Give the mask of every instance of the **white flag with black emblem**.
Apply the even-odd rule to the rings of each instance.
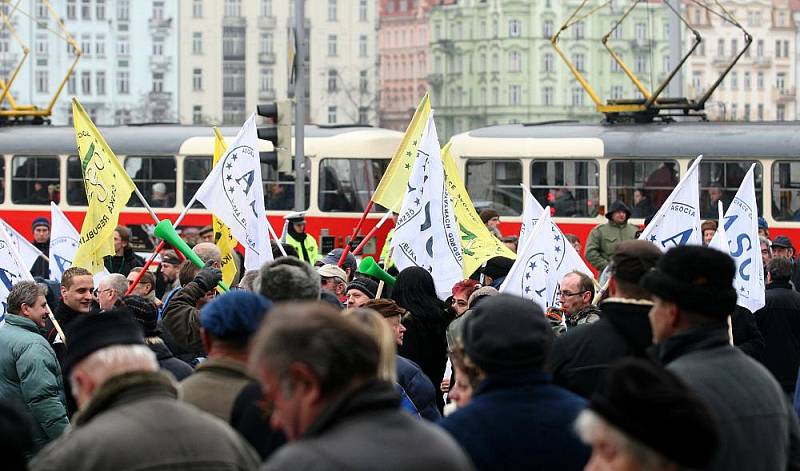
[[[443,299],[449,296],[453,285],[463,279],[463,255],[461,249],[459,229],[445,183],[445,179],[438,138],[432,113],[428,121],[420,143],[392,240],[393,259],[400,270],[413,266],[423,267],[432,274],[439,297]]]
[[[670,194],[638,239],[653,242],[661,251],[666,251],[673,247],[687,245],[702,245],[703,240],[700,226],[699,205],[699,185],[698,168],[703,156],[698,156],[689,169],[687,173]]]
[[[755,312],[765,306],[765,283],[760,250],[760,243],[758,233],[758,213],[754,179],[754,169],[756,164],[753,164],[745,176],[739,188],[724,217],[720,219],[721,226],[708,246],[721,249],[733,258],[736,266],[736,275],[734,281],[734,286],[737,291],[737,304],[747,309],[751,312]]]
[[[29,270],[12,241],[12,238],[6,229],[7,225],[4,223],[0,229],[0,302],[2,306],[2,312],[0,312],[0,326],[4,325],[7,308],[7,298],[13,285],[20,281],[27,280],[32,281],[33,278]]]
[[[256,115],[252,114],[244,124],[218,164],[214,166],[209,175],[197,191],[195,198],[229,227],[232,234],[245,248],[245,256],[244,265],[246,270],[257,269],[264,263],[273,260],[269,240],[265,210],[256,125]]]
[[[9,237],[9,241],[13,244],[15,248],[20,255],[23,262],[28,268],[30,270],[33,266],[39,257],[46,257],[43,253],[24,237],[20,234],[11,226],[3,220],[4,227]]]
[[[556,295],[559,278],[556,268],[554,247],[558,247],[556,237],[563,239],[558,228],[551,222],[549,205],[542,212],[532,229],[526,231],[524,238],[524,245],[518,250],[516,259],[511,269],[499,289],[500,292],[515,295],[536,302],[544,310],[551,306]]]
[[[60,282],[64,272],[71,267],[79,245],[80,236],[78,232],[56,204],[51,201],[51,226],[49,252],[49,263],[50,279],[56,281]],[[102,279],[109,274],[108,269],[104,269],[93,276],[96,287]]]

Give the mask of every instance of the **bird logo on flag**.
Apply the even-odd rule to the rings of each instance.
[[[547,277],[551,270],[550,265],[543,252],[539,252],[528,258],[525,262],[525,267],[523,275],[521,279],[521,291],[526,299],[530,299],[537,297],[544,299],[547,287]]]
[[[252,147],[245,145],[232,149],[225,157],[221,164],[223,166],[221,174],[226,196],[230,203],[237,221],[243,228],[247,230],[247,219],[243,211],[251,210],[255,215],[255,201],[252,190],[254,184],[262,182],[255,182],[254,166],[252,160],[256,158],[256,153]],[[239,203],[243,200],[237,193],[242,192],[250,209],[239,207]]]

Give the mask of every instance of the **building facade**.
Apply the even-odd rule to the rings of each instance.
[[[380,4],[380,22],[378,40],[380,71],[380,100],[379,111],[381,127],[403,131],[405,130],[419,101],[428,90],[427,77],[429,73],[429,20],[428,15],[430,8],[428,0],[382,0]]]
[[[797,76],[796,41],[797,31],[789,0],[730,0],[724,4],[728,10],[753,37],[751,45],[735,66],[721,83],[706,106],[710,119],[721,120],[768,121],[794,119],[797,113],[795,81]],[[734,57],[744,46],[744,34],[736,27],[692,3],[686,3],[685,11],[691,25],[698,30],[704,41],[686,65],[687,90],[690,98],[701,97],[717,79]]]

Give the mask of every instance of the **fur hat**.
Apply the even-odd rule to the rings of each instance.
[[[705,233],[706,230],[711,230],[716,231],[718,227],[717,221],[711,220],[705,220],[701,225],[701,234]]]
[[[106,312],[81,315],[67,325],[65,335],[70,346],[66,353],[64,361],[64,371],[68,375],[74,366],[88,356],[97,351],[115,345],[145,345],[142,328],[133,318],[130,312],[126,308],[116,309]]]
[[[711,414],[701,399],[697,396],[672,373],[643,360],[630,358],[622,360],[610,368],[598,388],[592,396],[588,407],[611,425],[680,466],[693,469],[705,468],[714,456],[719,442],[717,432]]]
[[[243,290],[232,290],[217,297],[202,308],[200,314],[200,323],[204,330],[208,331],[213,337],[222,340],[247,340],[256,332],[264,317],[273,305],[269,300],[258,294]]]
[[[733,285],[735,266],[731,257],[717,250],[698,246],[680,246],[672,249],[662,256],[656,267],[648,272],[641,280],[641,285],[652,294],[671,302],[686,310],[709,317],[724,319],[733,312],[736,306],[737,295]]]
[[[316,270],[309,264],[297,258],[288,256],[278,258],[263,265],[260,269],[259,275],[255,283],[258,292],[275,303],[287,301],[295,301],[318,300],[320,292],[320,277]]]
[[[653,268],[661,257],[663,253],[655,245],[648,241],[636,240],[628,240],[618,244],[611,261],[611,269],[615,278],[625,282],[637,284],[646,273]]]

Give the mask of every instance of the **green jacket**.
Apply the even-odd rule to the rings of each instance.
[[[303,256],[301,242],[293,238],[290,234],[286,234],[286,243],[294,247],[298,254],[298,258],[307,262],[313,266],[319,258],[319,253],[317,243],[314,237],[309,234],[305,237],[304,244],[310,260],[306,260]]]
[[[34,422],[34,442],[37,450],[61,435],[69,424],[61,369],[54,352],[33,321],[22,316],[8,313],[5,318],[5,326],[0,327],[0,397],[5,401],[15,401],[25,405]]]
[[[606,267],[610,261],[615,251],[617,244],[623,241],[634,239],[639,229],[634,225],[626,223],[621,225],[609,222],[596,226],[590,233],[587,240],[585,248],[585,255],[586,259],[598,272],[602,272]]]

